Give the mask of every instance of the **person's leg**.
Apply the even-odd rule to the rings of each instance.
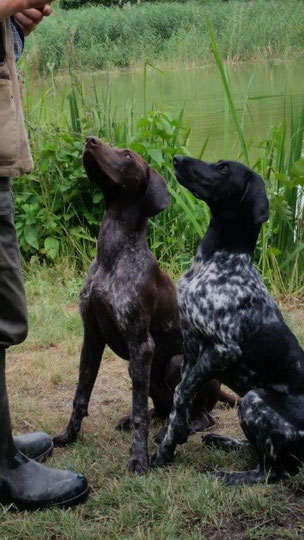
[[[17,450],[14,444],[12,436],[5,373],[5,351],[1,348],[0,355],[0,504],[15,504],[18,509],[37,509],[52,506],[58,506],[62,507],[71,506],[83,501],[88,493],[87,481],[83,476],[69,471],[49,468],[39,464],[35,461],[29,459]]]
[[[58,470],[45,467],[29,459],[20,452],[14,443],[12,436],[5,373],[5,352],[7,347],[19,343],[25,339],[27,332],[27,317],[25,297],[21,271],[20,256],[13,217],[13,207],[12,196],[8,179],[0,179],[0,504],[14,504],[19,508],[41,508],[52,505],[65,506],[76,504],[86,498],[88,491],[87,481],[83,476],[67,471]]]
[[[25,295],[22,276],[20,255],[16,233],[14,225],[13,210],[13,201],[11,189],[11,183],[9,179],[0,178],[0,347],[6,348],[16,344],[24,340],[27,334],[27,313]],[[22,435],[14,438],[14,444],[28,457],[41,461],[53,453],[53,443],[51,438],[45,433],[35,433]]]
[[[10,180],[6,179],[0,178],[0,348],[6,348],[22,342],[26,338],[28,329],[26,301],[21,268],[21,259],[16,232],[14,224],[14,208]]]
[[[10,456],[14,455],[15,451],[12,435],[7,392],[6,388],[5,369],[5,350],[0,348],[0,427],[0,438],[1,442],[0,447],[0,464],[8,461]]]

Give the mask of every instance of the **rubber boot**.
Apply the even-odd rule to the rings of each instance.
[[[29,459],[17,450],[14,444],[12,436],[5,376],[5,351],[0,349],[0,503],[6,505],[14,505],[21,510],[42,509],[50,506],[65,507],[73,506],[85,500],[89,492],[87,482],[84,476],[68,471],[49,468]]]
[[[52,439],[50,436],[43,432],[34,432],[13,437],[13,442],[16,448],[23,454],[27,457],[36,461],[42,462],[52,455],[54,447]]]

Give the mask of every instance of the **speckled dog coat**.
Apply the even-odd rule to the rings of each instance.
[[[228,385],[242,397],[239,409],[240,423],[248,441],[242,441],[213,434],[204,438],[206,444],[226,448],[251,443],[256,449],[258,456],[258,466],[250,472],[231,473],[224,471],[216,473],[228,484],[254,483],[266,478],[276,480],[287,472],[294,473],[304,456],[304,353],[295,337],[286,324],[277,306],[268,293],[253,265],[253,255],[261,224],[268,219],[268,203],[262,179],[248,168],[238,162],[220,162],[211,164],[178,155],[175,159],[175,171],[179,182],[184,185],[197,197],[207,202],[211,212],[211,220],[208,230],[199,247],[192,267],[178,282],[178,297],[185,349],[182,380],[175,392],[173,408],[167,433],[154,460],[155,465],[163,465],[173,459],[176,445],[187,441],[188,431],[188,409],[196,393],[197,384],[214,377]]]

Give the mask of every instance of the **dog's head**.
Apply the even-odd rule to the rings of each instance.
[[[95,182],[100,188],[109,202],[113,201],[116,202],[136,204],[141,210],[145,216],[150,217],[157,214],[169,206],[170,201],[165,180],[159,173],[149,166],[147,162],[134,151],[126,149],[114,148],[104,143],[95,137],[89,137],[86,142],[83,157],[83,163],[89,179]]]
[[[260,224],[268,220],[269,214],[269,205],[265,189],[264,182],[260,176],[244,165],[238,162],[232,161],[219,161],[215,163],[209,163],[183,156],[174,156],[174,168],[176,177],[179,183],[186,187],[197,198],[206,202],[212,211],[219,212],[232,211],[241,217],[251,220],[255,224]]]

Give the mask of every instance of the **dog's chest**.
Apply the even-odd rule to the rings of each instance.
[[[100,318],[109,319],[117,326],[120,331],[126,331],[134,319],[138,318],[138,314],[140,310],[139,294],[142,275],[142,269],[139,264],[130,264],[130,260],[126,260],[122,257],[118,264],[112,267],[111,271],[107,271],[100,265],[93,263],[84,288],[81,295],[81,302],[84,307],[93,301]]]
[[[243,338],[247,338],[246,334],[255,331],[260,323],[260,311],[266,291],[252,265],[250,257],[245,254],[231,254],[224,252],[217,252],[211,259],[205,262],[197,258],[192,267],[180,280],[178,284],[178,295],[181,317],[185,324],[209,337],[214,337],[215,341],[227,343],[232,340],[240,342]]]

